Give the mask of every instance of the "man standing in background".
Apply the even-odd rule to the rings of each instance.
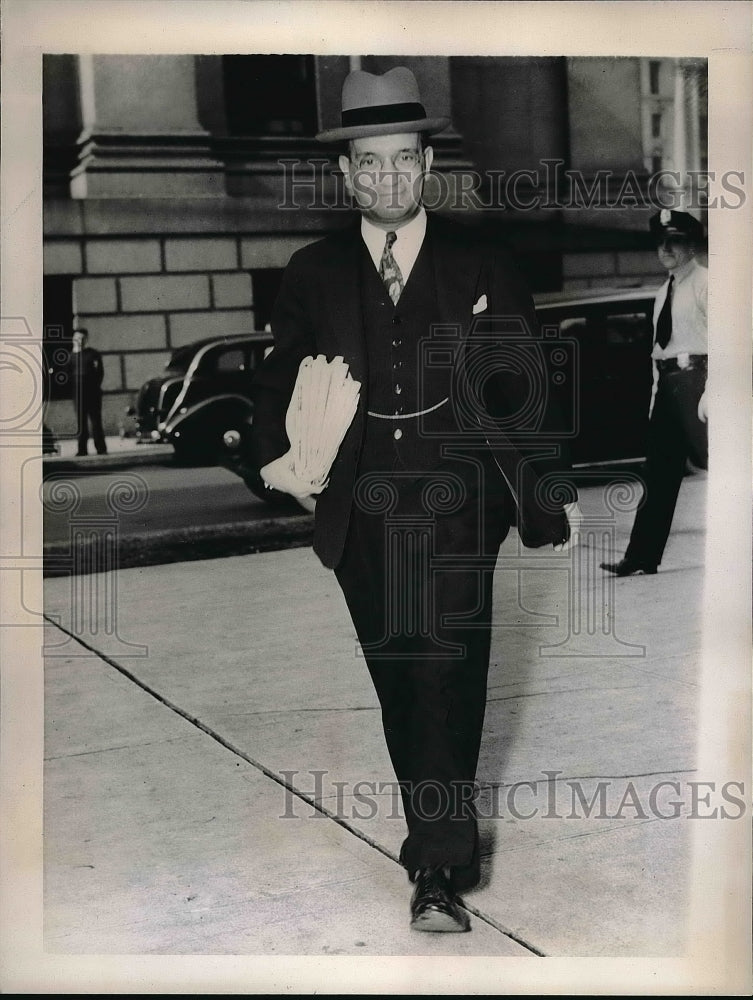
[[[601,567],[619,576],[656,573],[668,539],[677,500],[688,458],[698,467],[706,469],[708,460],[706,396],[708,336],[707,329],[707,295],[708,271],[695,260],[697,246],[703,241],[703,227],[688,213],[665,209],[650,219],[650,230],[656,241],[659,260],[669,276],[657,295],[654,308],[654,345],[652,355],[657,374],[648,438],[643,499],[637,513],[625,557],[616,563],[602,563]]]
[[[71,361],[74,405],[76,409],[78,442],[77,455],[82,456],[87,454],[89,432],[88,423],[91,420],[91,432],[97,454],[106,454],[107,450],[102,421],[102,384],[104,372],[101,355],[97,350],[87,345],[88,333],[86,329],[76,328],[73,333],[73,345]]]

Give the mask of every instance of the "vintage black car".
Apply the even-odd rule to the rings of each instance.
[[[558,337],[563,347],[562,384],[560,398],[567,426],[573,430],[570,448],[573,465],[580,466],[633,462],[644,457],[653,377],[651,354],[653,339],[653,305],[658,287],[598,289],[540,294],[534,298],[544,345]]]
[[[570,455],[575,466],[594,466],[637,461],[644,455],[652,381],[652,312],[656,288],[643,287],[546,293],[534,297],[541,326],[541,343],[549,355],[569,435]],[[225,465],[241,477],[251,490],[270,503],[290,503],[289,499],[264,489],[248,458],[248,434],[253,414],[251,398],[251,375],[273,343],[271,333],[256,333],[202,340],[176,350],[161,376],[150,380],[141,388],[134,412],[140,439],[172,443],[180,461],[193,464],[212,462]]]
[[[272,343],[271,333],[253,332],[239,335],[199,340],[175,350],[161,375],[147,381],[140,389],[135,405],[127,413],[136,422],[136,438],[142,442],[172,443],[177,458],[185,464],[203,464],[217,462],[224,452],[223,436],[227,431],[242,428],[250,413],[250,387],[253,372]]]

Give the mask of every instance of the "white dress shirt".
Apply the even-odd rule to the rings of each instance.
[[[708,271],[692,258],[688,263],[674,272],[674,284],[671,308],[672,316],[672,332],[670,340],[664,349],[654,342],[652,357],[656,360],[675,358],[682,354],[708,354],[707,303]],[[653,321],[655,332],[659,315],[666,299],[669,277],[657,294],[654,306]]]
[[[392,247],[392,253],[401,272],[404,284],[406,283],[422,245],[426,230],[426,212],[422,206],[416,215],[407,223],[394,229],[397,237]],[[387,231],[376,226],[362,216],[361,223],[361,235],[378,272],[385,245]]]

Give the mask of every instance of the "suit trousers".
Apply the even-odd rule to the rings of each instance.
[[[87,453],[89,434],[89,421],[91,425],[91,432],[97,454],[105,454],[107,450],[102,421],[102,395],[100,391],[88,392],[79,390],[74,401],[77,416],[78,454],[83,455]]]
[[[626,558],[645,565],[659,565],[670,533],[675,509],[688,458],[698,467],[705,469],[708,463],[708,446],[707,425],[698,419],[697,408],[706,383],[706,370],[704,366],[663,372],[660,376],[649,428],[644,480],[644,496],[635,518],[627,551]]]
[[[492,502],[471,489],[446,489],[431,474],[399,481],[399,496],[387,512],[359,497],[358,486],[343,558],[336,570],[381,707],[382,721],[389,754],[400,786],[408,832],[399,858],[412,877],[419,867],[450,865],[457,890],[472,887],[479,879],[479,844],[474,797],[476,772],[485,710],[492,607],[492,579],[499,547],[509,528],[509,515],[500,502]],[[379,496],[378,487],[369,497]]]

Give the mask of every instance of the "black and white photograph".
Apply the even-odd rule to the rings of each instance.
[[[3,989],[11,992],[172,993],[750,994],[751,758],[751,22],[750,3],[281,3],[233,0],[216,4],[7,0],[3,9],[2,472]]]

